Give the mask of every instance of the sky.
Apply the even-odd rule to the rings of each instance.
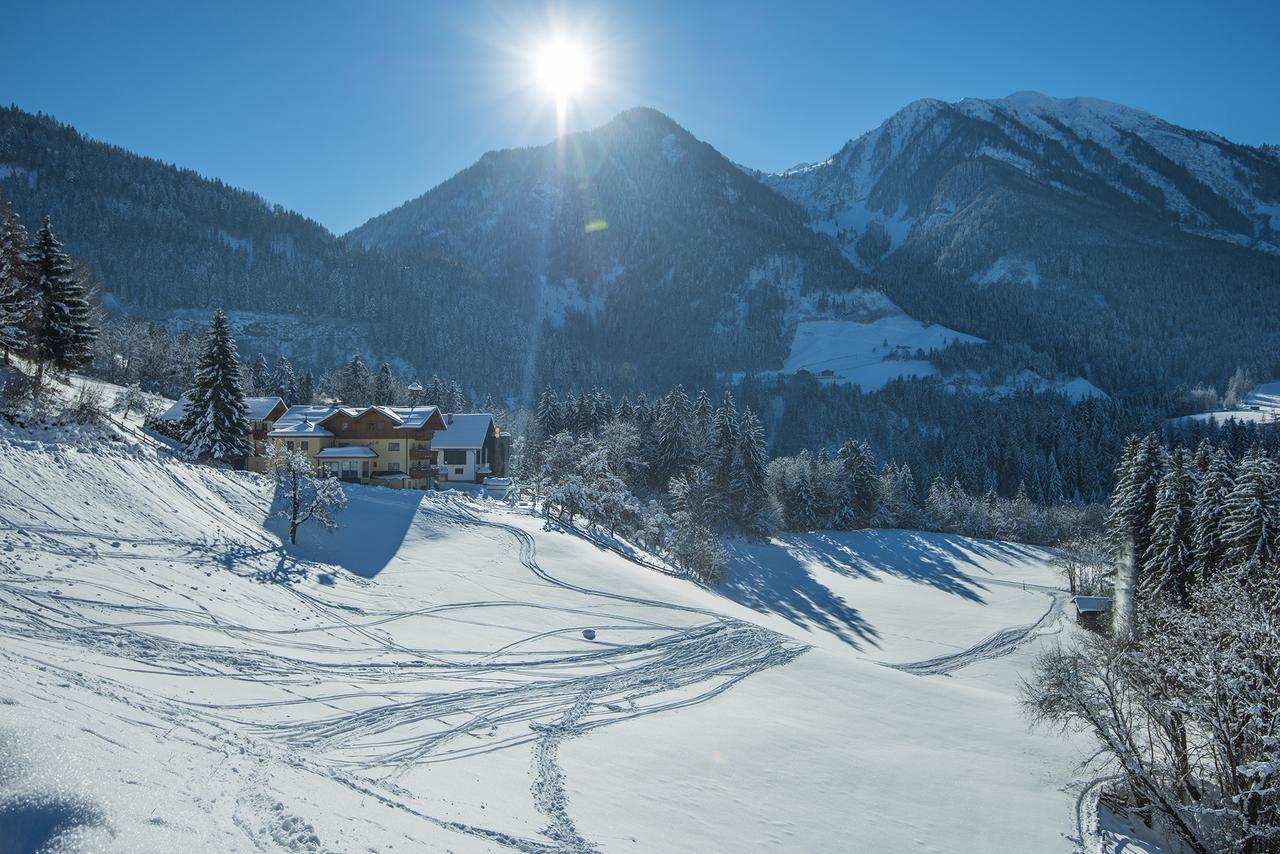
[[[534,56],[555,39],[576,41],[588,56],[589,82],[568,109],[568,130],[598,126],[628,106],[655,106],[738,163],[771,171],[822,159],[917,98],[1000,97],[1025,88],[1060,97],[1087,95],[1136,106],[1183,126],[1214,131],[1243,144],[1280,143],[1280,4],[1257,2],[914,3],[815,2],[483,2],[276,0],[163,3],[62,1],[14,4],[6,10],[0,38],[0,102],[51,115],[92,137],[214,177],[314,218],[338,234],[419,195],[495,149],[545,144],[558,133],[555,98],[534,82]]]

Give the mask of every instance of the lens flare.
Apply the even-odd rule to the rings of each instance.
[[[534,73],[539,84],[545,92],[560,101],[566,101],[581,93],[589,82],[590,72],[588,57],[580,45],[566,39],[558,39],[540,50],[534,60]]]

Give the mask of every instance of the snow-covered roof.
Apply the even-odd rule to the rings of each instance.
[[[405,407],[373,406],[358,407],[313,407],[316,411],[315,420],[322,421],[340,412],[350,418],[358,418],[373,409],[391,421],[394,429],[409,430],[418,429],[426,425],[429,419],[439,410],[433,406]]]
[[[268,433],[268,437],[333,437],[333,433],[319,425],[319,423],[308,419],[300,421],[284,423],[277,422],[277,426]]]
[[[346,447],[331,447],[322,450],[315,455],[315,459],[356,459],[375,458],[379,455],[371,448],[364,446],[350,446]]]
[[[493,419],[489,413],[466,413],[445,415],[446,429],[442,431],[437,431],[431,441],[432,448],[445,449],[478,449],[482,447],[492,429]]]
[[[1084,613],[1089,612],[1107,612],[1110,608],[1110,599],[1106,597],[1076,596],[1073,600],[1078,612]]]
[[[426,425],[429,419],[440,410],[434,406],[420,406],[418,407],[397,407],[391,410],[401,422],[396,429],[418,429]]]
[[[277,405],[283,405],[282,399],[278,397],[250,397],[245,399],[249,420],[264,420]],[[178,421],[184,416],[189,402],[184,395],[176,401],[163,413],[158,418],[164,421]]]

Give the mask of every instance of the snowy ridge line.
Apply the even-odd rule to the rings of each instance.
[[[975,663],[1001,657],[1012,653],[1041,634],[1046,626],[1056,622],[1063,612],[1067,594],[1063,591],[1050,587],[990,579],[987,583],[1023,588],[1031,592],[1038,592],[1049,596],[1051,600],[1049,607],[1035,623],[1007,628],[996,632],[972,646],[958,652],[916,662],[901,663],[875,662],[880,665],[916,675],[945,675]]]

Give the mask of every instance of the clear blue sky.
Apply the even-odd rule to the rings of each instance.
[[[341,232],[426,190],[473,162],[486,150],[544,143],[555,134],[551,99],[529,86],[526,52],[554,26],[579,33],[604,77],[570,117],[574,126],[593,126],[631,105],[656,106],[739,163],[772,170],[822,158],[915,98],[999,97],[1024,88],[1059,96],[1086,95],[1119,101],[1247,144],[1280,141],[1280,4],[1220,2],[937,3],[789,2],[480,3],[458,2],[271,2],[60,2],[9,4],[0,36],[0,102],[48,113],[94,137],[240,185]]]

